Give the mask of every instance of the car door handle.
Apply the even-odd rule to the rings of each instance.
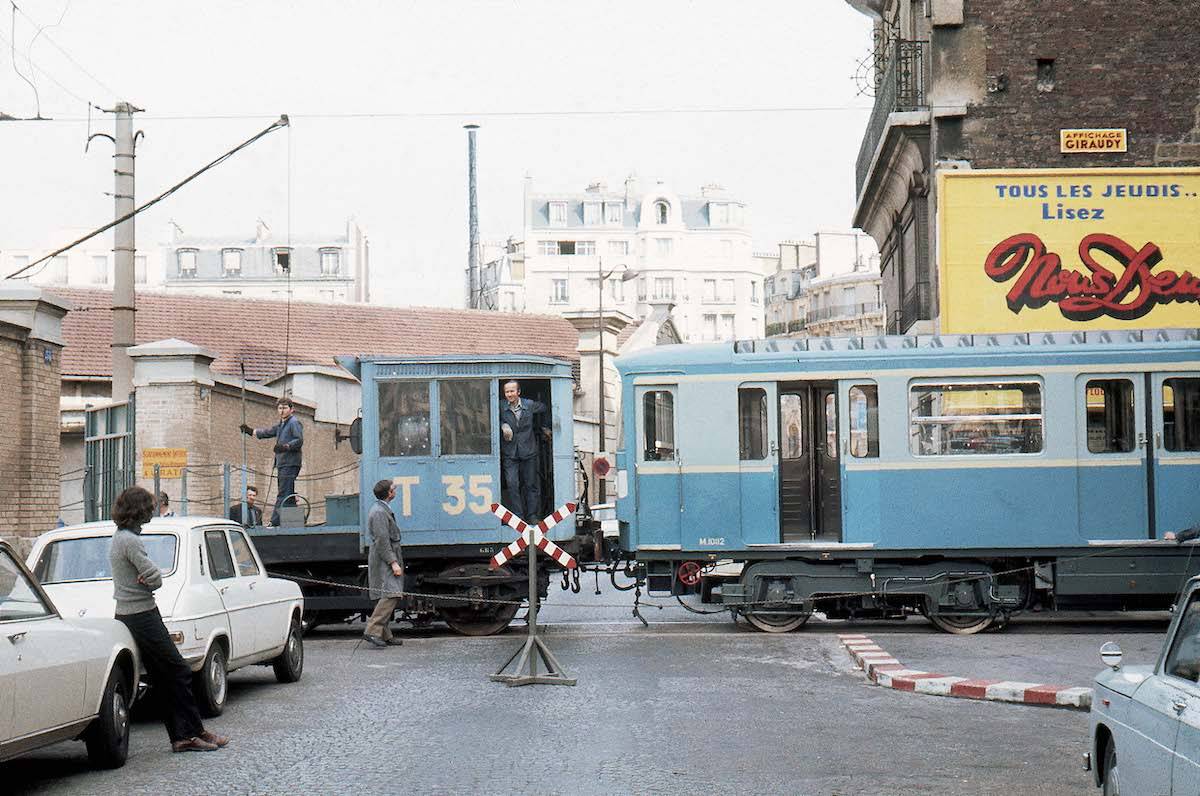
[[[1188,706],[1188,702],[1184,699],[1178,698],[1172,701],[1172,709],[1178,714],[1182,713]]]
[[[26,636],[26,631],[22,631],[15,633],[9,634],[7,637],[11,644],[15,644]]]
[[[223,595],[226,593],[229,587],[227,586],[223,586],[219,588],[219,593]]]
[[[248,584],[248,588],[252,591],[255,587],[257,582],[252,581]]]

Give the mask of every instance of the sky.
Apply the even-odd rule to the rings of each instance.
[[[87,108],[125,100],[146,111],[137,115],[137,198],[143,202],[287,113],[292,121],[137,218],[139,249],[165,241],[172,220],[190,235],[252,236],[259,217],[277,233],[301,236],[342,231],[347,217],[355,217],[370,239],[373,301],[397,305],[462,306],[467,243],[467,123],[478,123],[480,230],[485,241],[521,234],[523,180],[530,176],[535,190],[581,190],[598,179],[615,189],[632,172],[645,181],[660,178],[684,195],[716,182],[746,203],[756,250],[773,250],[777,241],[848,229],[854,204],[854,161],[871,106],[854,77],[870,47],[870,21],[841,0],[538,2],[527,1],[326,2],[71,0],[18,0],[19,13],[0,16],[0,112],[19,117],[48,116],[52,121],[0,122],[0,249],[58,245],[65,228],[96,227],[112,219],[112,144],[99,137],[84,151],[88,132],[112,133],[112,115]]]

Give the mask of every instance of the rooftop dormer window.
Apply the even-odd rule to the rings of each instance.
[[[222,273],[224,277],[237,277],[241,275],[242,267],[242,250],[236,248],[222,249]]]
[[[196,249],[178,249],[177,256],[178,273],[181,278],[195,278],[197,270],[197,255],[198,253]]]
[[[654,203],[655,224],[664,225],[668,223],[669,219],[670,206],[668,202],[664,200],[659,200]]]
[[[550,202],[548,208],[549,221],[551,225],[562,226],[566,225],[566,202]]]
[[[273,249],[273,259],[276,275],[284,275],[290,273],[291,269],[291,249],[287,247],[277,247]]]
[[[320,258],[321,272],[322,276],[336,276],[340,274],[340,255],[341,253],[339,249],[330,247],[320,249]]]

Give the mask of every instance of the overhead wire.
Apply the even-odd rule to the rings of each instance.
[[[17,65],[16,50],[16,32],[15,27],[18,8],[15,3],[10,0],[12,9],[11,14],[11,24],[10,28],[12,38],[11,43],[12,65],[15,73],[30,86],[34,94],[35,102],[35,112],[37,120],[41,118],[40,94],[35,83],[30,78],[25,76],[19,69]],[[33,69],[32,62],[30,61],[31,73]]]
[[[32,49],[33,45],[39,37],[43,38],[81,72],[89,78],[98,86],[106,91],[115,99],[119,96],[118,92],[97,77],[75,58],[64,48],[43,31],[49,28],[60,26],[70,7],[70,0],[65,5],[58,21],[52,25],[44,25],[40,26],[29,46],[29,60],[32,61]],[[39,25],[28,13],[19,7],[13,2],[14,8],[32,24]]]
[[[212,161],[144,204],[66,245],[7,275],[6,279],[23,278],[22,275],[39,265],[47,264],[55,257],[120,224],[162,201],[204,173],[224,162],[238,152],[279,128],[289,126],[288,116],[284,115],[271,125]]]

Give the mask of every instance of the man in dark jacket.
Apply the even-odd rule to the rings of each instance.
[[[370,539],[368,559],[368,584],[370,597],[378,601],[367,624],[364,639],[374,647],[399,646],[403,641],[394,637],[389,626],[403,593],[403,556],[401,544],[401,533],[390,505],[395,496],[395,486],[392,481],[385,479],[376,483],[372,490],[376,500],[368,512],[367,528]]]
[[[247,507],[248,521],[242,521],[242,503],[238,502],[231,505],[228,518],[246,527],[257,527],[262,525],[262,510],[256,505],[257,491],[256,487],[248,484],[245,495],[245,503]]]
[[[539,471],[539,443],[537,437],[538,430],[549,440],[553,435],[547,420],[545,404],[520,397],[520,385],[516,380],[504,383],[504,401],[500,408],[501,454],[504,479],[509,491],[509,503],[506,507],[516,515],[528,521],[537,522],[542,517],[533,515],[541,510],[541,489]]]
[[[303,431],[300,421],[294,415],[294,407],[291,399],[285,396],[279,399],[277,405],[280,421],[276,426],[256,429],[242,423],[240,430],[245,434],[260,438],[275,438],[275,465],[278,481],[278,491],[270,523],[273,527],[279,525],[279,506],[294,505],[295,482],[301,468],[302,459]]]

